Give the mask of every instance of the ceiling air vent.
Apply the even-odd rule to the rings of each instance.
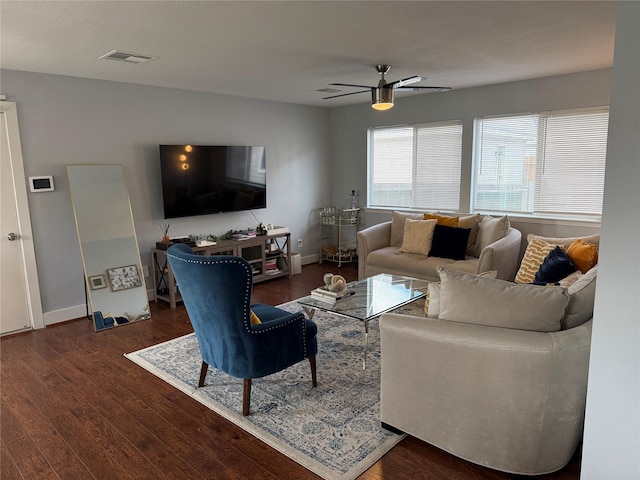
[[[113,50],[99,57],[99,59],[103,59],[119,61],[129,63],[138,64],[142,64],[147,63],[158,58],[157,56],[152,56],[117,50]]]
[[[316,91],[323,93],[337,93],[341,91],[341,90],[333,88],[327,87],[329,88],[325,88],[319,89]]]

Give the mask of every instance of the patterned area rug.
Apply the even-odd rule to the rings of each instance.
[[[378,321],[371,321],[366,371],[362,369],[363,340],[363,325],[357,321],[318,311],[313,318],[319,329],[317,363],[318,388],[312,389],[310,367],[306,360],[281,372],[252,382],[251,415],[244,418],[241,413],[242,393],[242,381],[210,368],[203,388],[196,389],[201,361],[195,334],[191,334],[126,355],[131,360],[200,402],[274,448],[325,479],[353,480],[378,460],[404,437],[382,429],[379,420],[380,378],[380,355]],[[419,313],[425,302],[419,300],[400,309],[404,313]],[[279,307],[289,311],[299,311],[300,307],[295,301]]]

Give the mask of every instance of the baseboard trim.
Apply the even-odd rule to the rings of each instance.
[[[87,314],[87,307],[83,304],[81,305],[75,306],[53,311],[43,313],[44,327],[50,325],[80,318],[86,318]],[[153,290],[147,290],[148,302],[155,300]]]
[[[320,255],[318,254],[312,254],[314,255],[310,255],[302,257],[301,258],[301,265],[305,265],[314,263],[318,263],[320,260]]]
[[[84,305],[80,305],[62,309],[43,313],[44,325],[47,326],[79,318],[83,318],[87,316],[86,306]]]

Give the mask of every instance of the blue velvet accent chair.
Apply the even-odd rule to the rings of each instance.
[[[310,361],[313,387],[317,386],[316,376],[317,326],[301,312],[292,313],[264,304],[250,304],[253,280],[252,269],[247,261],[239,257],[222,255],[210,256],[195,255],[188,245],[178,244],[168,248],[167,257],[178,285],[188,314],[197,338],[202,359],[202,364],[198,386],[203,387],[208,367],[211,366],[229,375],[244,379],[243,404],[243,415],[249,415],[250,407],[251,380],[273,374],[306,359]],[[251,310],[259,317],[261,324],[251,324]]]

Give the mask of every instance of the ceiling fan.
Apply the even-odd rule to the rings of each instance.
[[[325,97],[322,99],[328,99],[368,92],[370,91],[372,95],[372,108],[379,110],[386,110],[392,108],[394,104],[394,91],[415,91],[428,90],[432,92],[445,92],[451,90],[451,87],[417,86],[409,87],[407,86],[424,80],[426,78],[419,76],[414,76],[399,80],[387,83],[385,79],[385,74],[389,72],[391,66],[379,64],[376,67],[377,72],[382,76],[377,86],[370,86],[340,83],[331,83],[332,86],[339,86],[365,88],[366,90],[359,91]]]

